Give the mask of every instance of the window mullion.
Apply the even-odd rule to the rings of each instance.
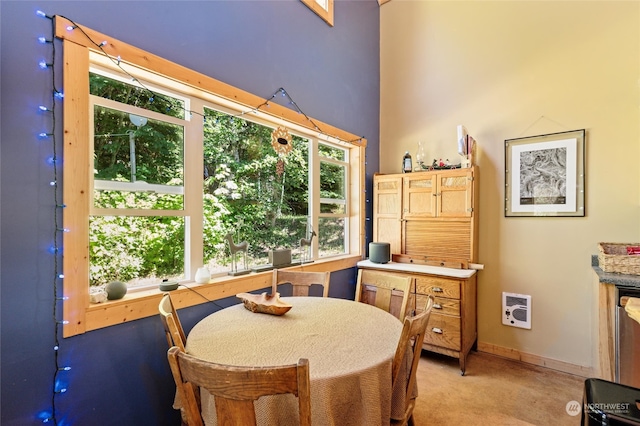
[[[319,223],[318,219],[320,212],[320,164],[318,144],[318,138],[310,138],[309,141],[309,197],[309,218],[310,224],[314,230],[319,231]],[[319,238],[314,238],[312,242],[312,258],[317,259],[319,256]]]
[[[203,103],[199,98],[190,98],[189,109],[193,114],[185,128],[185,148],[184,162],[186,226],[185,233],[185,276],[187,280],[193,279],[196,269],[203,265],[203,160],[204,112]]]

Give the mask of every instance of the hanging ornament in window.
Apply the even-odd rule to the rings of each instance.
[[[284,172],[284,157],[292,150],[291,136],[289,132],[285,127],[279,127],[274,129],[271,135],[271,144],[273,148],[278,155],[278,158],[276,166],[276,173],[280,178]]]

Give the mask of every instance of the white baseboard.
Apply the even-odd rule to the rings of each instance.
[[[597,373],[592,367],[573,364],[532,354],[521,352],[515,349],[507,348],[483,342],[478,342],[477,347],[478,351],[495,355],[510,359],[516,360],[521,362],[544,367],[579,376],[586,378],[597,377]]]

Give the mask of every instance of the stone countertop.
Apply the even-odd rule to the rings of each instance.
[[[616,273],[606,272],[601,269],[598,265],[598,259],[597,255],[592,255],[591,263],[594,270],[598,276],[600,283],[606,283],[613,284],[617,286],[640,288],[640,275],[635,275]]]

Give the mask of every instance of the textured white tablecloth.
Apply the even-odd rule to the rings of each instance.
[[[241,303],[214,313],[200,321],[188,335],[186,350],[197,357],[219,363],[242,366],[269,366],[296,363],[299,358],[309,358],[312,402],[312,424],[316,426],[327,425],[344,426],[387,425],[392,411],[391,365],[403,324],[395,317],[382,310],[366,304],[342,299],[314,297],[290,297],[281,299],[294,307],[283,316],[249,312]],[[297,425],[297,401],[291,394],[282,396],[261,398],[256,405],[258,423],[262,425]],[[215,408],[210,394],[203,392],[203,417],[207,425],[215,425]],[[403,399],[400,390],[394,396],[394,413],[402,409]]]

